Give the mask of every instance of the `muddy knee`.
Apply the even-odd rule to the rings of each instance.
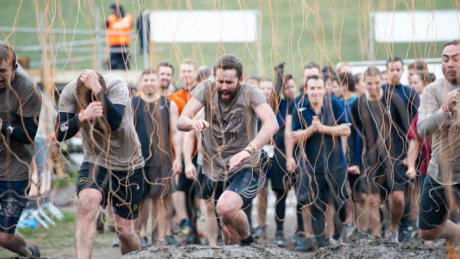
[[[78,215],[79,217],[83,217],[94,218],[97,212],[102,199],[102,195],[99,191],[91,189],[92,190],[88,189],[81,191],[79,195],[78,206]]]
[[[135,234],[132,220],[128,220],[120,217],[121,216],[115,215],[115,222],[116,226],[117,234],[121,241],[129,240],[135,238]]]
[[[235,216],[241,208],[243,204],[242,198],[236,193],[231,191],[227,191],[222,194],[221,198],[217,201],[216,209],[219,215],[220,215],[225,219],[230,219],[230,218]]]
[[[9,247],[11,244],[12,239],[13,241],[12,234],[8,234],[0,232],[0,246],[3,247]]]
[[[420,230],[420,237],[424,240],[429,241],[437,239],[440,234],[442,231],[442,226],[438,226],[438,227],[428,230]]]

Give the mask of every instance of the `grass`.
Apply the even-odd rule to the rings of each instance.
[[[281,61],[287,61],[287,71],[292,73],[299,80],[302,66],[312,61],[325,65],[332,65],[340,61],[356,61],[369,60],[369,38],[368,27],[370,11],[456,9],[456,0],[436,0],[420,1],[398,0],[393,1],[385,0],[326,0],[322,1],[314,0],[205,0],[201,1],[169,0],[118,0],[124,7],[126,12],[133,14],[135,20],[142,9],[161,10],[259,10],[261,17],[263,62],[262,67],[263,74],[272,77],[272,67]],[[87,0],[77,1],[12,1],[2,0],[2,7],[0,11],[0,26],[30,27],[39,28],[40,13],[44,13],[45,27],[62,28],[95,29],[97,21],[96,9],[102,10],[99,22],[101,26],[109,12],[109,7],[112,1],[91,1]],[[218,56],[224,53],[235,53],[243,59],[246,75],[256,74],[258,69],[256,62],[256,48],[254,43],[242,44],[208,44],[153,44],[154,54],[150,59],[151,64],[156,64],[162,60],[170,60],[176,64],[185,58],[192,57],[200,64],[212,65]],[[421,43],[419,44],[381,44],[376,46],[378,59],[386,59],[391,53],[405,58],[434,57],[442,44]],[[0,38],[7,39],[14,46],[20,46],[38,44],[41,36],[47,45],[66,41],[85,39],[88,37],[66,33],[56,34],[46,33],[42,35],[35,33],[30,34],[18,33],[10,34],[3,32]],[[96,68],[96,60],[89,62],[56,65],[55,69],[80,70],[86,68]],[[73,57],[85,55],[73,52],[70,48],[67,53],[46,52],[46,59]],[[33,61],[40,61],[42,53],[38,52],[18,52],[19,56],[27,56]],[[141,55],[132,57],[134,68],[143,70],[143,60]],[[139,45],[132,43],[134,48]]]

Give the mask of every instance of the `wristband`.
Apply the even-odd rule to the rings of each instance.
[[[451,112],[446,108],[447,107],[443,104],[441,108],[442,110],[445,114],[449,114]]]
[[[252,148],[254,150],[250,153],[252,154],[252,152],[256,152],[257,150],[257,148],[255,144],[251,143],[248,145],[248,148]],[[251,151],[250,149],[249,151]]]
[[[245,151],[249,153],[251,156],[252,154],[252,153],[249,149],[245,149]]]
[[[82,108],[80,111],[82,121],[80,122],[84,122],[86,120],[84,115],[84,111]]]

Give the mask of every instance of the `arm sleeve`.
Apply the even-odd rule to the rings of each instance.
[[[435,85],[431,84],[424,89],[422,93],[417,125],[417,131],[419,135],[423,138],[425,138],[432,135],[440,129],[446,121],[448,117],[448,115],[444,113],[437,102],[437,97],[435,93]]]
[[[260,89],[255,86],[251,85],[246,85],[247,91],[252,109],[255,110],[256,108],[264,103],[267,103],[267,101]]]
[[[70,113],[60,112],[57,117],[56,122],[57,128],[56,133],[57,131],[57,135],[56,137],[59,142],[72,138],[79,130],[79,124],[78,117],[74,113]]]
[[[8,136],[8,133],[10,138],[10,139],[24,144],[31,144],[35,137],[37,132],[38,126],[38,116],[36,122],[34,117],[22,117],[21,120],[23,123],[23,125],[9,125],[5,123],[2,124],[2,128],[1,130],[3,135]]]
[[[124,112],[125,106],[120,104],[113,104],[106,94],[104,92],[104,97],[105,103],[107,110],[107,120],[109,124],[112,131],[116,131],[120,126],[121,125],[124,114]]]
[[[207,90],[209,88],[205,86],[208,86],[206,85],[212,83],[211,79],[209,79],[202,82],[198,85],[192,90],[191,95],[197,100],[204,106],[206,106],[206,95],[208,94]]]

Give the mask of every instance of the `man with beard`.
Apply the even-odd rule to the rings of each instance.
[[[157,71],[159,78],[160,82],[161,94],[165,96],[168,96],[170,95],[175,91],[173,82],[174,74],[174,66],[168,61],[163,61],[157,65]]]
[[[172,194],[174,190],[171,179],[175,174],[181,171],[181,156],[173,156],[171,144],[169,140],[170,135],[172,136],[173,144],[177,154],[181,154],[182,136],[177,130],[178,110],[176,104],[161,94],[163,90],[161,87],[159,77],[156,71],[152,69],[146,69],[143,72],[139,81],[141,96],[133,98],[136,131],[142,144],[142,153],[145,161],[144,176],[147,182],[144,186],[143,199],[141,203],[140,216],[136,222],[136,231],[141,240],[142,247],[150,246],[146,234],[146,228],[151,209],[153,228],[159,231],[153,231],[151,242],[154,243],[154,237],[161,244],[178,244],[170,232],[171,221],[173,214]]]
[[[226,244],[233,244],[250,245],[255,242],[249,231],[248,219],[243,209],[248,206],[263,186],[263,175],[260,171],[260,150],[273,136],[279,130],[275,115],[261,92],[256,86],[243,84],[243,67],[241,61],[235,55],[224,55],[215,63],[213,71],[215,79],[210,79],[203,82],[192,92],[192,97],[185,108],[179,120],[178,125],[179,130],[186,131],[195,130],[203,133],[203,147],[204,151],[203,172],[208,178],[208,191],[213,199],[206,200],[206,206],[214,206],[225,225],[222,229],[223,237]],[[193,119],[201,107],[205,107],[205,119]],[[263,122],[262,127],[257,135],[257,117]]]
[[[17,70],[16,55],[11,47],[0,43],[0,158],[0,246],[24,257],[40,257],[40,252],[35,245],[28,246],[23,236],[15,230],[23,211],[27,204],[27,196],[29,188],[29,173],[32,161],[35,136],[37,132],[41,103],[41,94],[32,79],[27,75]]]
[[[71,138],[80,131],[83,138],[84,158],[78,174],[77,186],[78,204],[75,237],[76,258],[90,258],[95,241],[96,227],[96,214],[101,203],[104,208],[109,204],[113,210],[116,228],[122,255],[140,249],[140,242],[134,231],[134,221],[137,217],[142,196],[144,181],[142,171],[144,164],[139,140],[134,125],[133,111],[127,84],[120,77],[113,75],[102,76],[91,70],[86,70],[75,80],[65,86],[59,101],[59,113],[56,124],[56,133],[58,142]]]
[[[449,212],[458,212],[458,206],[460,199],[460,135],[459,106],[460,92],[459,88],[460,82],[460,40],[455,40],[444,45],[442,52],[442,70],[445,77],[437,80],[425,87],[421,97],[421,103],[418,116],[417,131],[422,138],[432,136],[432,157],[430,161],[426,178],[422,190],[419,217],[420,236],[425,240],[433,240],[441,238],[460,240],[460,225],[452,222],[448,217]]]

